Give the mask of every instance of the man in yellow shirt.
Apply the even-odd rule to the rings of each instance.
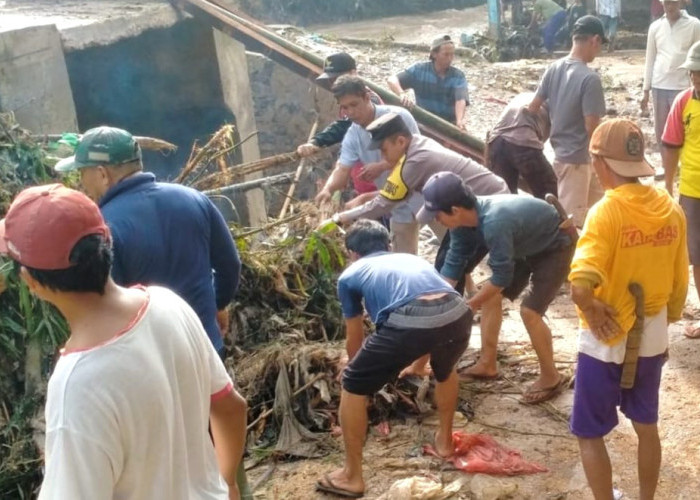
[[[630,120],[617,119],[607,121],[597,127],[592,136],[590,146],[594,170],[602,186],[606,189],[605,196],[591,208],[579,239],[569,275],[572,295],[580,320],[579,345],[573,408],[570,425],[572,433],[577,436],[584,470],[595,499],[612,499],[612,468],[603,438],[618,424],[617,405],[631,421],[639,439],[638,460],[640,499],[653,499],[657,484],[661,459],[661,449],[657,426],[660,377],[668,346],[667,323],[680,319],[688,284],[688,261],[685,217],[679,205],[663,190],[641,184],[638,178],[655,175],[644,156],[644,139],[641,130]],[[620,387],[628,334],[635,321],[635,299],[627,289],[632,282],[641,285],[644,293],[644,323],[635,380],[631,390]]]
[[[681,67],[688,71],[691,83],[691,87],[679,93],[675,99],[668,115],[662,137],[663,155],[662,155],[667,190],[672,196],[678,162],[681,166],[679,188],[680,196],[679,202],[684,211],[688,221],[688,233],[687,238],[690,263],[693,267],[693,274],[696,287],[700,295],[700,41],[691,46],[685,62]],[[685,333],[688,338],[700,339],[700,326],[696,325],[688,328]]]

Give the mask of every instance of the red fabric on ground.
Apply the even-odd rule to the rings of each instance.
[[[518,451],[507,448],[495,441],[494,437],[484,434],[471,434],[461,431],[457,431],[452,433],[455,447],[455,454],[445,460],[452,462],[455,467],[465,472],[472,473],[482,473],[494,475],[517,475],[547,472],[547,468],[524,460]],[[434,456],[438,456],[432,445],[424,445],[424,452]]]

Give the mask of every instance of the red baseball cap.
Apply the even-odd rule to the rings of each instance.
[[[23,265],[37,270],[58,270],[71,268],[70,255],[74,247],[83,237],[93,234],[109,237],[109,231],[97,205],[85,195],[60,184],[52,184],[28,188],[18,194],[11,205],[6,216],[0,223],[0,253],[6,254]]]

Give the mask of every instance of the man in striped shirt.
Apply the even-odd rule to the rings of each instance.
[[[434,40],[431,45],[429,61],[416,63],[396,75],[390,77],[387,83],[391,90],[401,97],[403,105],[410,108],[416,104],[428,111],[466,130],[466,109],[469,104],[467,80],[463,72],[452,65],[455,53],[454,42],[447,34]],[[409,88],[414,90],[415,98],[408,92]]]

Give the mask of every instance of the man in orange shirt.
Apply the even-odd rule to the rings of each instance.
[[[687,238],[690,263],[693,267],[693,275],[696,288],[700,294],[700,42],[696,42],[689,50],[685,63],[681,67],[689,71],[691,87],[678,95],[674,101],[667,119],[662,138],[662,144],[664,151],[663,160],[666,188],[673,196],[674,181],[679,161],[681,166],[679,187],[680,195],[679,202],[685,213],[688,223],[688,231]],[[685,333],[688,338],[696,339],[700,338],[700,326],[687,328]]]

